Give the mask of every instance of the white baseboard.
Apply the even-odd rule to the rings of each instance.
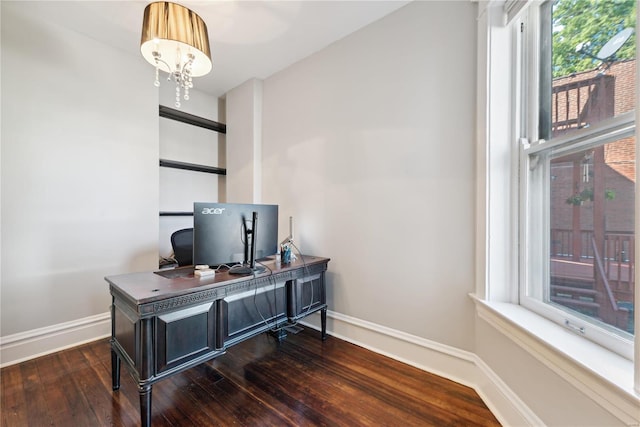
[[[101,314],[25,332],[15,334],[0,338],[0,367],[4,367],[85,343],[110,336],[111,332],[110,319],[110,312]]]
[[[480,396],[502,425],[517,426],[543,426],[542,422],[501,380],[479,357],[472,353],[386,327],[338,313],[329,311],[327,315],[327,329],[329,334],[380,354],[473,388]],[[85,343],[110,336],[110,313],[102,314],[5,337],[0,337],[0,368]],[[307,317],[302,323],[315,329],[320,329],[319,315]]]
[[[470,387],[475,390],[503,426],[543,426],[544,424],[535,414],[479,357],[472,353],[389,328],[334,312],[327,311],[327,331],[331,335],[399,361]],[[302,323],[315,329],[320,329],[319,315],[307,317]]]

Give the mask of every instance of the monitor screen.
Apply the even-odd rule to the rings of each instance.
[[[257,260],[276,254],[278,247],[278,205],[217,203],[195,202],[194,207],[194,234],[193,261],[195,265],[208,265],[213,267],[224,264],[231,265],[250,261],[250,237],[253,231],[253,213],[257,212],[257,225],[255,247],[255,259]]]

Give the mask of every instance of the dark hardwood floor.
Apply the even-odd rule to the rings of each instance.
[[[230,348],[226,355],[159,382],[153,386],[152,426],[417,426],[495,426],[500,424],[472,389],[444,379],[332,337],[322,342],[317,331],[307,329],[279,344],[269,334],[263,334]],[[140,422],[138,391],[132,378],[123,367],[120,391],[111,390],[110,350],[108,339],[95,342],[4,368],[0,372],[1,380],[2,426],[137,426]]]

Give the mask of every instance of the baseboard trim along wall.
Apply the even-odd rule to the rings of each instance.
[[[327,318],[327,331],[331,335],[399,361],[470,387],[475,390],[502,425],[523,426],[540,426],[544,424],[526,404],[475,354],[366,321],[334,312],[328,311]],[[320,315],[306,317],[301,324],[320,330]]]
[[[89,342],[111,336],[110,312],[100,314],[63,323],[7,336],[0,338],[0,367],[7,366]]]
[[[501,380],[482,360],[473,353],[462,350],[389,328],[338,313],[329,311],[327,317],[327,329],[329,334],[380,354],[473,388],[503,425],[536,426],[544,424]],[[77,320],[0,338],[0,367],[7,366],[99,339],[110,336],[110,316],[109,312]],[[309,316],[301,324],[320,330],[320,315]]]

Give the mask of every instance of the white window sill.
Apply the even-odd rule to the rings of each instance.
[[[484,301],[472,294],[478,316],[500,331],[556,373],[620,418],[633,426],[640,422],[640,394],[635,391],[633,383],[634,377],[633,362],[594,343],[516,304]]]

